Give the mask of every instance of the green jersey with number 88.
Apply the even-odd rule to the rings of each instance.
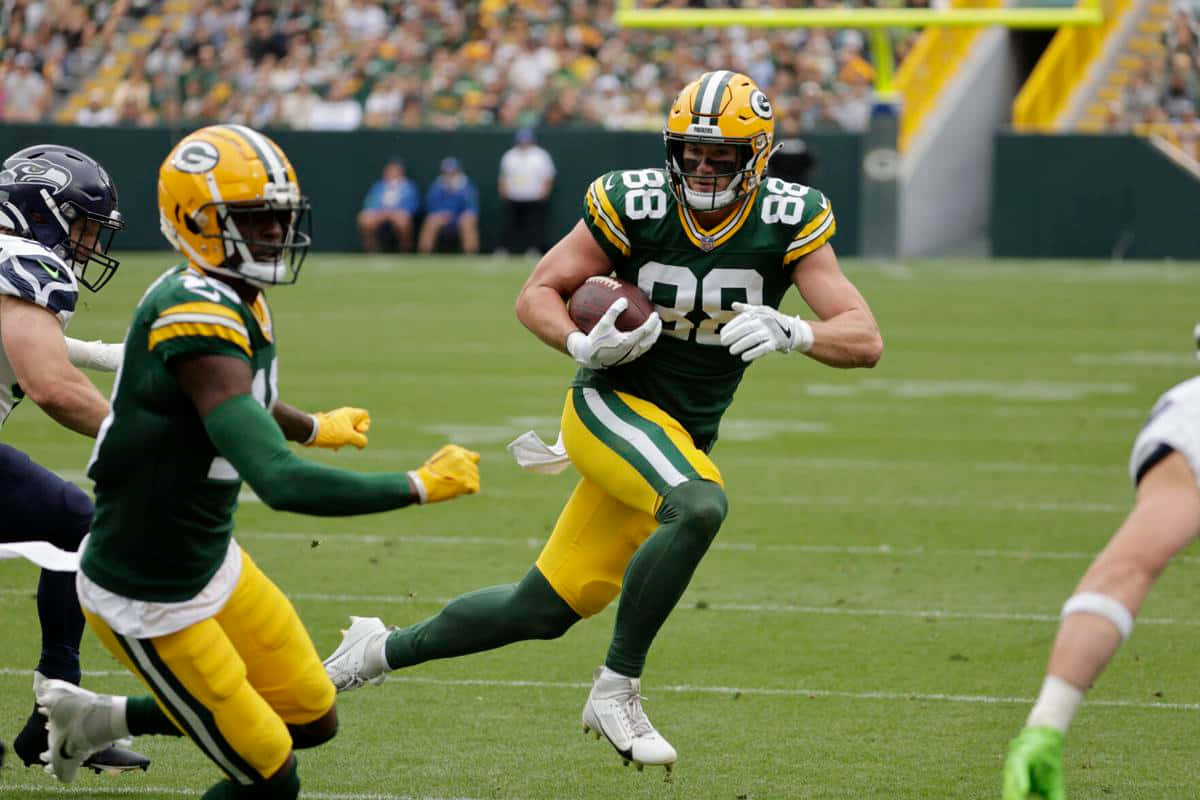
[[[618,277],[638,285],[651,299],[663,322],[662,334],[650,351],[631,363],[599,371],[581,368],[573,385],[614,389],[647,399],[680,421],[701,449],[708,449],[716,437],[720,418],[729,405],[747,364],[719,343],[720,328],[734,318],[733,302],[779,307],[798,260],[825,244],[836,232],[831,206],[821,191],[771,177],[731,209],[729,216],[714,229],[703,229],[688,208],[677,202],[663,169],[612,171],[593,181],[585,197],[584,220],[597,243],[608,256]]]

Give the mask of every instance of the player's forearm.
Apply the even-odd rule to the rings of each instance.
[[[286,440],[302,443],[307,442],[311,439],[314,433],[314,420],[312,415],[286,403],[276,402],[270,411]]]
[[[547,286],[528,286],[520,293],[516,306],[516,314],[521,323],[542,341],[561,352],[566,353],[566,339],[569,334],[578,329],[568,315],[564,301],[555,290]]]
[[[860,309],[852,309],[823,321],[810,321],[814,339],[813,345],[808,355],[826,365],[845,368],[872,367],[882,358],[883,344],[877,324],[872,316]]]
[[[204,425],[211,441],[263,501],[274,509],[320,516],[346,516],[390,510],[415,503],[418,497],[405,473],[362,474],[312,463],[296,456],[287,446],[277,422],[249,395],[238,395],[222,403],[204,418]]]
[[[109,412],[109,405],[107,400],[82,372],[73,367],[69,367],[55,378],[40,379],[27,388],[23,387],[28,397],[56,422],[74,431],[90,437],[95,437],[102,422]]]

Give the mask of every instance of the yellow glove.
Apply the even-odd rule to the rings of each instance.
[[[419,468],[408,473],[422,504],[444,501],[466,494],[477,493],[481,487],[477,463],[481,454],[453,444],[443,446]]]
[[[304,446],[313,446],[338,450],[342,445],[351,444],[360,449],[364,448],[369,441],[365,435],[370,426],[370,415],[366,410],[352,407],[341,407],[328,412],[319,412],[312,415],[314,423],[313,432],[308,441],[304,442]]]

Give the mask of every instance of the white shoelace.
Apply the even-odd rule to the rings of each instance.
[[[634,737],[652,735],[655,731],[642,707],[640,694],[634,691],[624,705],[623,709],[629,721]]]

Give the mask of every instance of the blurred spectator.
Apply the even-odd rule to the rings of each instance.
[[[403,252],[411,251],[413,236],[413,220],[420,207],[420,193],[415,184],[406,176],[403,162],[396,158],[385,166],[381,178],[370,187],[357,220],[364,250],[374,252],[379,249],[381,234],[394,239],[398,249]]]
[[[386,31],[388,24],[387,14],[380,5],[370,0],[351,0],[342,13],[341,21],[345,31],[351,39],[358,40],[374,39],[383,35]]]
[[[35,122],[41,119],[46,111],[50,100],[50,87],[41,74],[34,70],[34,56],[28,52],[19,52],[13,62],[13,67],[5,77],[5,120],[9,122]]]
[[[503,154],[499,166],[498,190],[505,207],[505,223],[500,250],[516,253],[538,254],[546,249],[546,228],[548,201],[556,171],[550,155],[536,144],[533,129],[523,128],[516,133],[515,145]]]
[[[666,107],[678,89],[705,69],[733,67],[750,72],[778,105],[778,125],[794,134],[815,127],[857,129],[876,69],[862,33],[854,30],[718,28],[661,32],[618,28],[613,21],[616,0],[417,0],[216,0],[192,5],[186,12],[169,11],[163,0],[0,0],[0,63],[9,63],[6,85],[18,68],[10,62],[22,50],[34,57],[33,69],[50,89],[25,86],[19,105],[10,96],[4,118],[43,119],[61,109],[88,79],[113,63],[112,54],[140,51],[126,40],[146,15],[161,15],[166,23],[155,40],[121,79],[127,88],[108,97],[117,114],[127,105],[126,92],[135,92],[142,117],[182,117],[199,122],[262,118],[300,128],[351,129],[365,124],[370,127],[597,126],[613,129],[660,130]],[[1182,50],[1197,55],[1194,15],[1178,14],[1169,34]],[[802,0],[819,7],[885,4],[885,0]],[[673,0],[675,6],[735,7],[738,0]],[[916,31],[894,31],[893,52],[906,53]],[[247,98],[266,90],[275,96],[270,109],[252,109]],[[793,0],[755,0],[754,7],[781,8],[796,5]],[[174,97],[158,84],[162,74],[177,85]],[[1152,83],[1158,97],[1166,90],[1166,72]],[[44,91],[34,110],[25,99]]]
[[[129,75],[119,83],[113,93],[112,104],[120,110],[131,104],[136,109],[139,116],[142,112],[150,107],[150,99],[152,91],[151,85],[145,74],[145,60],[144,53],[134,57]]]
[[[368,95],[365,104],[364,125],[373,128],[391,127],[399,124],[405,99],[405,92],[403,88],[403,79],[398,74],[391,74],[379,81]]]
[[[326,100],[317,100],[313,106],[309,118],[307,127],[316,130],[334,130],[343,131],[356,129],[361,124],[363,116],[363,108],[353,96],[354,84],[348,79],[343,79],[334,84]]]
[[[110,126],[115,124],[117,119],[117,111],[115,107],[109,104],[107,96],[103,89],[95,88],[89,92],[87,104],[76,113],[75,120],[76,125],[88,127]]]
[[[249,37],[246,45],[247,53],[256,65],[265,56],[269,54],[278,59],[284,57],[287,53],[287,41],[283,34],[274,29],[272,16],[266,12],[255,15],[250,21]]]
[[[457,237],[457,243],[464,253],[473,254],[479,251],[478,220],[478,197],[476,189],[469,179],[462,171],[457,158],[447,157],[442,160],[438,177],[434,179],[427,193],[425,206],[426,213],[419,236],[418,248],[420,253],[432,253],[442,241]]]

